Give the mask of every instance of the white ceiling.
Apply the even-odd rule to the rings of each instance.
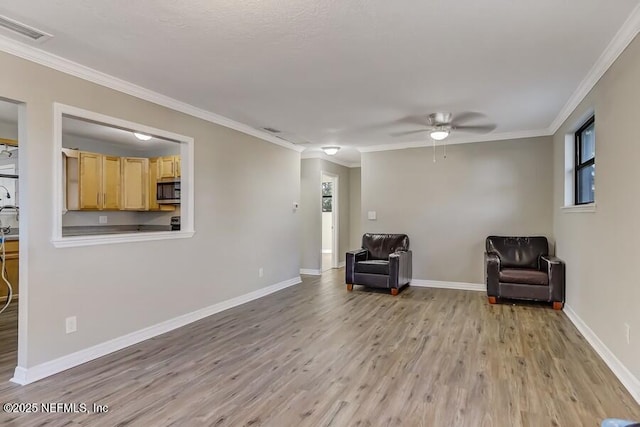
[[[123,129],[74,117],[63,116],[62,123],[62,131],[63,135],[72,135],[83,138],[87,138],[100,141],[108,141],[113,145],[122,147],[131,150],[146,152],[152,149],[167,149],[179,152],[179,147],[177,142],[154,136],[150,140],[142,141],[136,138],[131,130],[127,129]]]
[[[336,157],[348,162],[359,161],[358,147],[408,143],[426,138],[413,135],[394,138],[389,134],[419,128],[405,119],[438,111],[482,113],[471,124],[496,124],[496,129],[481,138],[542,133],[546,131],[638,4],[640,0],[455,0],[418,0],[399,2],[384,0],[232,0],[176,2],[172,0],[29,0],[2,0],[0,13],[55,35],[38,48],[258,129],[269,126],[283,131],[296,140],[309,140],[307,152],[327,144],[344,146]],[[470,135],[460,133],[449,140],[469,139]]]

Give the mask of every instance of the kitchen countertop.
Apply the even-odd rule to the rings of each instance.
[[[122,225],[88,226],[62,226],[62,237],[93,235],[118,234],[123,234],[144,232],[165,231],[171,231],[171,226],[155,225],[143,225],[140,224],[136,225]]]

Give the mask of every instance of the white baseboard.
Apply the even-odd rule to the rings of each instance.
[[[338,263],[338,268],[342,268],[346,266],[346,261],[342,261]]]
[[[322,271],[319,269],[300,269],[300,274],[305,275],[311,275],[318,276],[322,274]]]
[[[582,335],[625,387],[636,401],[640,404],[640,380],[631,373],[606,345],[600,339],[579,316],[570,306],[565,304],[564,312]]]
[[[333,253],[331,249],[322,249],[322,253],[325,254],[329,254]]]
[[[421,287],[440,288],[445,289],[466,290],[473,291],[486,292],[486,285],[477,283],[456,282],[440,281],[430,280],[412,279],[409,286]]]
[[[91,347],[35,366],[30,368],[16,367],[13,377],[10,381],[21,385],[25,385],[106,355],[186,325],[209,316],[249,302],[302,282],[299,276],[204,308],[203,308],[128,334]]]

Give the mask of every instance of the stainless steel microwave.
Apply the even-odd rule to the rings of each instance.
[[[159,204],[180,204],[180,181],[167,181],[163,182],[157,182],[157,195],[156,199]]]

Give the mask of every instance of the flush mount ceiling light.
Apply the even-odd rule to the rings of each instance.
[[[334,155],[339,151],[341,147],[337,146],[325,146],[327,147],[322,147],[322,150],[328,155]]]
[[[151,139],[153,137],[149,135],[136,132],[133,132],[134,136],[138,139],[142,141],[147,141]]]
[[[437,128],[436,128],[430,132],[430,136],[433,140],[440,141],[445,139],[449,136],[450,130],[447,128],[443,127],[439,127]]]

